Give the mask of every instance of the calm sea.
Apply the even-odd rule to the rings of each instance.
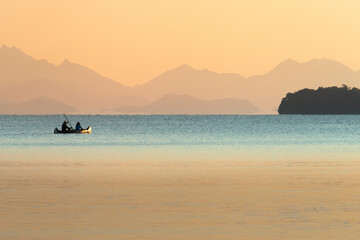
[[[24,155],[37,153],[46,155],[50,153],[88,156],[90,157],[107,155],[114,156],[121,154],[165,154],[176,157],[197,154],[205,154],[217,159],[224,157],[240,157],[270,159],[275,158],[300,159],[319,157],[340,158],[345,156],[356,157],[360,152],[360,116],[354,115],[321,115],[317,116],[289,115],[263,115],[247,116],[215,115],[156,115],[152,116],[138,115],[105,116],[101,115],[72,115],[68,117],[73,126],[78,120],[84,127],[91,126],[93,130],[92,134],[52,134],[55,127],[60,128],[64,119],[63,115],[51,115],[47,116],[0,116],[0,149],[3,154]]]
[[[67,116],[73,125],[78,121],[85,127],[90,126],[94,129],[91,134],[53,134],[54,127],[60,127],[64,119],[61,115],[47,116],[0,116],[0,239],[55,239],[84,239],[88,240],[109,239],[146,239],[150,240],[189,239],[219,240],[248,239],[286,240],[293,239],[359,239],[360,227],[360,161],[360,116],[287,116],[283,115],[241,116]]]

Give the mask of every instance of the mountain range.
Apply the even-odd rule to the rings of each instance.
[[[14,47],[1,46],[0,51],[0,113],[21,114],[15,106],[21,104],[34,104],[31,100],[39,99],[43,102],[47,100],[54,111],[59,113],[71,111],[60,107],[59,103],[71,108],[73,113],[83,114],[102,113],[118,113],[126,111],[160,114],[174,113],[178,114],[185,113],[222,113],[233,114],[276,113],[277,108],[286,93],[305,88],[316,88],[320,86],[339,86],[343,84],[354,87],[360,87],[360,71],[354,71],[339,62],[328,59],[315,59],[302,63],[289,59],[281,63],[269,72],[262,75],[255,75],[247,78],[235,73],[218,73],[207,70],[198,70],[184,64],[175,69],[163,73],[142,85],[135,87],[126,86],[117,81],[105,77],[90,69],[78,64],[65,60],[57,66],[44,60],[36,60],[19,49]],[[35,109],[28,107],[35,114],[42,114]],[[167,100],[170,104],[165,104]],[[248,106],[252,106],[250,111]]]
[[[158,100],[148,105],[142,107],[130,106],[124,106],[113,109],[119,113],[126,114],[253,114],[259,111],[259,109],[248,101],[247,100],[231,99],[203,100],[185,95],[181,95],[169,94],[164,96]]]
[[[43,115],[50,114],[59,114],[59,112],[66,112],[71,113],[76,111],[75,108],[63,103],[54,100],[49,98],[40,97],[40,98],[33,99],[22,103],[14,104],[3,101],[0,101],[0,114],[21,114],[25,115],[30,114],[34,114],[34,113]]]

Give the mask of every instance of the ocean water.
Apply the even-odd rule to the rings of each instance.
[[[89,125],[93,128],[92,134],[53,134],[54,127],[60,127],[64,119],[62,115],[50,116],[0,116],[0,239],[44,240],[81,239],[91,240],[106,239],[145,239],[149,240],[190,239],[223,240],[244,239],[248,240],[331,239],[360,239],[360,115],[341,115],[304,116],[298,115],[226,116],[67,116],[73,125],[79,120],[84,128]]]
[[[65,135],[52,133],[55,127],[60,128],[64,117],[60,115],[52,115],[50,116],[0,116],[0,148],[2,152],[24,153],[28,151],[42,153],[69,153],[74,154],[87,152],[93,154],[99,153],[106,154],[112,154],[140,152],[163,152],[179,154],[210,153],[216,156],[220,155],[245,156],[249,158],[311,158],[315,156],[320,156],[329,158],[341,157],[345,154],[351,156],[357,156],[360,150],[360,116],[354,115],[314,115],[310,116],[294,115],[233,116],[225,115],[196,116],[188,115],[164,115],[144,116],[140,115],[106,116],[97,115],[85,116],[72,115],[68,116],[73,125],[79,120],[83,127],[91,126],[93,130],[91,135],[75,134]]]

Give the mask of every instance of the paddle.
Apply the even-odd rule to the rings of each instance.
[[[71,128],[72,130],[73,128],[70,122],[66,116],[64,112],[63,114],[65,118],[69,124]]]

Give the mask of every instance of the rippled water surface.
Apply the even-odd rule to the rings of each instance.
[[[355,154],[359,153],[360,139],[360,117],[355,115],[333,116],[329,115],[321,116],[281,116],[277,115],[271,116],[226,116],[68,116],[74,125],[79,120],[84,127],[90,125],[93,129],[92,135],[54,135],[53,131],[55,127],[60,127],[64,116],[0,116],[0,146],[4,150],[26,151],[35,149],[39,151],[45,150],[62,151],[79,151],[86,149],[93,151],[118,151],[147,150],[172,151],[195,150],[215,150],[221,154],[228,151],[235,153],[253,155],[255,157],[264,153],[273,156],[284,154],[289,154],[294,157],[303,156],[310,153],[320,154],[337,153]]]
[[[62,126],[63,115],[51,116],[0,116],[0,239],[167,239],[325,239],[358,239],[360,235],[360,115],[292,116],[267,115],[259,116],[67,116],[73,125],[79,120],[84,127],[90,125],[94,131],[90,134],[53,134],[54,128]]]

